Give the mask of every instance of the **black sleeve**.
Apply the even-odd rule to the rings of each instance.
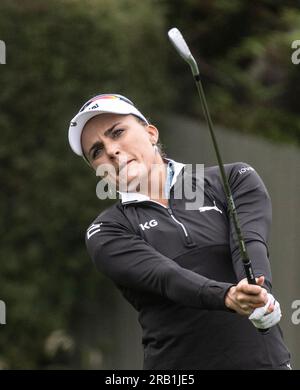
[[[144,292],[158,294],[180,304],[198,308],[221,310],[228,310],[224,302],[226,293],[232,284],[214,281],[206,278],[192,271],[181,267],[171,259],[159,253],[151,246],[127,227],[116,221],[107,220],[105,218],[94,224],[88,229],[86,237],[86,243],[88,251],[97,268],[109,277],[118,285]]]
[[[241,229],[249,256],[252,263],[254,273],[256,277],[263,275],[265,276],[265,287],[269,292],[272,287],[272,280],[269,259],[268,244],[268,240],[272,217],[271,200],[266,188],[262,180],[253,168],[244,163],[237,163],[228,171],[228,178],[236,208]],[[246,277],[240,255],[238,243],[233,224],[231,220],[230,229],[230,243],[234,270],[239,281]]]

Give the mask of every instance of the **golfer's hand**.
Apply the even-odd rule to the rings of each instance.
[[[266,290],[262,286],[264,282],[264,276],[260,276],[262,277],[256,278],[257,285],[248,284],[247,279],[241,280],[236,286],[232,286],[227,293],[225,299],[225,305],[232,310],[236,311],[239,315],[250,316],[256,308],[260,308],[265,307],[268,302],[268,294]],[[269,313],[273,312],[274,308],[274,304],[270,302],[266,309],[265,313]]]
[[[251,315],[250,314],[249,319],[256,328],[263,329],[268,329],[279,323],[280,320],[282,315],[281,312],[280,305],[278,301],[276,301],[272,294],[268,294],[268,301],[264,307],[259,308],[255,309]],[[275,307],[274,308],[272,312],[268,312],[268,309],[271,304]]]

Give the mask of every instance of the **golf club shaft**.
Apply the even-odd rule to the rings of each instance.
[[[220,171],[224,189],[227,199],[227,203],[229,207],[230,213],[238,240],[240,252],[247,280],[249,284],[256,284],[254,273],[252,267],[251,261],[248,255],[243,236],[240,227],[237,213],[231,190],[229,184],[225,171],[218,145],[214,132],[211,118],[209,112],[203,88],[199,73],[195,75],[192,67],[192,69],[203,110],[205,118],[207,122],[210,132],[216,154]],[[269,329],[258,329],[259,333],[263,334],[267,334],[269,331]]]
[[[207,122],[213,143],[220,171],[224,189],[227,199],[227,204],[228,204],[234,227],[237,237],[239,245],[240,252],[243,263],[246,276],[249,284],[256,284],[251,262],[248,255],[244,240],[240,227],[237,213],[235,205],[222,160],[217,141],[214,133],[212,121],[209,112],[200,76],[199,74],[194,75],[195,80],[202,106],[204,115]]]
[[[249,284],[256,284],[256,282],[251,263],[247,251],[239,223],[236,209],[231,191],[225,171],[220,152],[218,146],[216,138],[214,133],[212,121],[209,112],[203,88],[197,63],[191,53],[189,48],[180,31],[176,28],[171,28],[168,33],[171,42],[181,57],[189,64],[196,83],[205,118],[207,122],[213,143],[216,154],[225,193],[227,198],[227,202],[239,245],[240,252],[243,263],[246,276]]]
[[[205,118],[207,122],[215,150],[223,184],[224,189],[227,199],[227,203],[230,211],[230,215],[232,219],[239,246],[240,253],[247,279],[249,284],[256,284],[254,273],[252,267],[251,261],[248,255],[243,236],[241,231],[237,213],[231,190],[229,184],[225,171],[220,152],[218,146],[216,138],[214,133],[212,121],[209,112],[203,88],[197,63],[191,53],[185,41],[180,32],[177,28],[172,28],[168,33],[170,40],[182,58],[190,65],[192,73],[194,77],[201,102]],[[260,333],[267,333],[270,329],[258,329]]]

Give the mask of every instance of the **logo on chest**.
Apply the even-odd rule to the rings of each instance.
[[[139,224],[139,225],[143,231],[146,231],[144,230],[149,229],[158,225],[158,222],[154,219],[152,220],[150,220],[150,221],[143,224]]]
[[[214,202],[214,206],[207,206],[199,207],[199,211],[202,212],[211,211],[209,210],[214,210],[222,214],[222,212],[216,205],[215,200]]]

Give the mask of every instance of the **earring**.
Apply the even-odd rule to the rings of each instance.
[[[153,144],[154,152],[157,153],[158,152],[158,148],[156,144]]]

